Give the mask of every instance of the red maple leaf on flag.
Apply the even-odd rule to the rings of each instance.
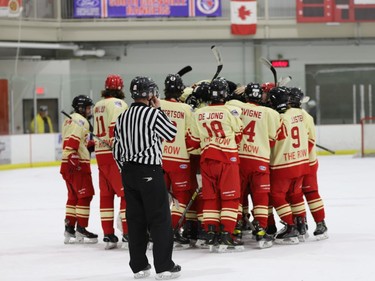
[[[242,20],[246,20],[246,17],[251,15],[251,11],[250,10],[246,10],[246,7],[244,6],[240,6],[240,8],[238,10],[238,14],[241,19]]]

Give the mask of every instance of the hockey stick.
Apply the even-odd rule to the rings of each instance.
[[[275,86],[278,86],[277,73],[275,69],[272,65],[272,63],[268,60],[262,57],[258,60],[262,63],[268,68],[270,69],[273,74],[274,78]]]
[[[185,209],[176,226],[174,229],[174,233],[177,233],[180,228],[182,225],[182,223],[185,218],[188,211],[192,205],[198,195],[200,191],[201,187],[198,186],[196,190],[194,192],[188,204]]]
[[[211,81],[217,78],[221,71],[223,67],[223,64],[220,52],[219,51],[214,44],[212,47],[211,45],[211,49],[214,55],[218,65],[217,64],[217,68],[216,72]]]
[[[192,67],[189,65],[187,66],[186,66],[177,72],[177,73],[180,77],[191,71],[192,71]]]
[[[318,144],[316,144],[317,147],[326,151],[332,154],[335,154],[335,151],[329,149]]]
[[[91,132],[91,131],[82,126],[82,124],[81,124],[75,120],[67,113],[63,110],[62,109],[61,113],[73,121],[74,123],[83,128],[87,131],[92,134],[92,136],[98,140],[100,142],[106,146],[110,149],[112,149],[112,148],[109,144],[99,137]]]
[[[292,79],[292,77],[291,76],[287,76],[287,77],[280,79],[278,83],[279,86],[286,86]]]

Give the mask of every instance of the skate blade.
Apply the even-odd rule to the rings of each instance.
[[[176,250],[182,250],[191,248],[190,243],[188,244],[181,244],[177,242],[174,242],[174,244],[173,249]]]
[[[269,248],[273,246],[273,241],[264,241],[260,240],[262,241],[258,241],[259,248],[262,249]]]
[[[89,238],[77,237],[76,240],[76,244],[94,244],[98,243],[98,239],[96,238]]]
[[[325,233],[317,235],[315,235],[315,239],[318,241],[324,240],[329,238],[328,234],[325,232]]]
[[[123,242],[121,246],[121,249],[128,250],[129,249],[129,245],[128,242]]]
[[[73,237],[66,237],[64,240],[64,244],[76,244],[75,238]]]
[[[209,249],[209,245],[207,245],[205,240],[201,239],[198,239],[195,244],[196,247],[203,249]]]
[[[308,235],[304,234],[306,235],[299,235],[298,238],[299,242],[306,242],[306,241],[308,237]]]
[[[105,250],[109,250],[117,248],[117,243],[111,242],[107,242],[105,248]]]
[[[299,244],[299,240],[298,237],[290,237],[292,238],[279,239],[275,239],[275,243],[277,244],[286,245],[292,245]]]
[[[240,252],[244,251],[245,247],[241,245],[237,246],[219,245],[215,246],[211,245],[212,247],[212,251],[210,247],[210,252],[215,253],[227,253]]]

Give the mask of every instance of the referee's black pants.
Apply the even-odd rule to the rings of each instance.
[[[149,263],[146,255],[148,240],[148,231],[149,229],[153,242],[153,254],[155,271],[158,273],[172,269],[175,263],[172,261],[173,241],[173,232],[171,222],[171,216],[167,191],[161,166],[155,165],[145,165],[129,162],[123,166],[122,173],[122,178],[125,194],[126,204],[126,217],[128,225],[130,261],[129,264],[134,273],[138,272],[144,269]]]

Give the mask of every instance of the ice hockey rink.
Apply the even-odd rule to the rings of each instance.
[[[375,158],[356,158],[352,156],[320,156],[319,178],[320,192],[324,200],[326,211],[326,220],[329,231],[329,239],[315,242],[312,233],[316,226],[308,213],[310,239],[298,245],[276,245],[268,249],[258,250],[254,242],[247,242],[244,252],[219,254],[202,249],[193,249],[174,251],[174,261],[182,266],[182,274],[179,280],[286,280],[290,281],[357,280],[374,280],[375,272],[375,224],[373,219],[375,210]],[[46,167],[0,171],[0,281],[21,280],[85,280],[96,281],[133,280],[133,275],[128,265],[129,259],[128,251],[122,249],[104,250],[99,214],[99,196],[93,198],[89,230],[99,234],[99,243],[94,245],[64,245],[63,239],[66,192],[65,184],[59,173],[59,167]],[[92,165],[94,184],[98,195],[98,183],[97,165]],[[154,280],[155,271],[145,280]],[[152,251],[147,252],[152,265]]]

